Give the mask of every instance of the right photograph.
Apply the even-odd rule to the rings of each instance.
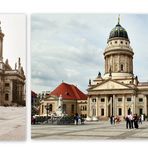
[[[72,14],[65,13],[61,14],[33,14],[31,17],[31,99],[31,138],[34,140],[148,140],[148,71],[147,67],[148,63],[148,30],[146,26],[148,26],[148,14],[142,14],[87,14]]]

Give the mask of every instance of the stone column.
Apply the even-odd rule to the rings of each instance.
[[[108,117],[108,104],[107,101],[108,103],[107,96],[105,96],[105,97],[105,116]]]
[[[133,57],[131,60],[131,71],[133,74]]]
[[[147,115],[147,98],[145,94],[144,101],[144,114]]]
[[[3,61],[3,39],[1,35],[1,32],[0,34],[0,61]]]
[[[122,107],[123,111],[122,112],[122,116],[125,117],[126,116],[125,105],[125,96],[123,94],[122,99]]]
[[[117,96],[113,95],[113,115],[116,116],[117,114],[116,99],[116,97]]]
[[[88,104],[87,102],[87,116],[90,116],[90,98],[88,96],[87,100]]]
[[[110,112],[112,116],[113,114],[113,109],[114,111],[113,106],[113,101],[114,103],[113,98],[114,97],[110,97],[111,101],[111,106],[110,104],[111,108],[110,107],[111,112]]]
[[[13,99],[12,100],[13,88],[13,84],[11,80],[9,84],[10,85],[10,89],[9,98],[10,103],[12,103]]]
[[[117,60],[118,58],[117,63],[117,71],[121,70],[120,69],[120,55],[118,55]]]
[[[133,114],[137,113],[136,112],[136,96],[134,94],[132,97],[133,106],[132,104],[133,108]]]
[[[106,57],[105,58],[105,74],[107,72],[107,68]]]
[[[111,71],[114,72],[113,69],[113,56],[111,54],[111,64],[110,62],[111,67]]]
[[[99,115],[99,109],[98,111],[99,106],[98,108],[99,102],[99,96],[97,96],[96,99],[96,117],[100,116]]]

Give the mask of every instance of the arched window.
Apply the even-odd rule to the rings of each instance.
[[[53,107],[52,104],[49,105],[50,110],[51,112]]]
[[[9,94],[5,94],[5,100],[8,101],[9,99]]]
[[[101,108],[101,116],[104,116],[104,108]]]
[[[131,108],[129,108],[127,112],[129,114],[131,114]]]
[[[71,107],[71,113],[74,113],[74,104],[72,104]]]
[[[66,104],[63,104],[63,110],[65,114],[66,112],[66,108],[67,110]]]
[[[123,71],[123,64],[120,65],[120,70]]]

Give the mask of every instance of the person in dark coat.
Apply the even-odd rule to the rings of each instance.
[[[78,125],[79,116],[77,112],[75,115],[76,126],[77,125]]]
[[[127,128],[131,129],[131,123],[130,114],[128,114],[125,119],[126,123],[126,128],[129,129]]]
[[[113,122],[113,116],[110,116],[110,123],[112,126]]]
[[[137,130],[139,127],[138,122],[139,120],[137,114],[135,114],[134,119],[134,126]]]

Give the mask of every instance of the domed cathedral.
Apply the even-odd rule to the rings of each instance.
[[[12,69],[7,58],[5,62],[3,62],[3,42],[4,34],[1,29],[1,26],[0,29],[0,105],[6,105],[4,106],[11,105],[25,105],[25,78],[26,80],[24,73],[23,67],[21,65],[21,59],[19,58],[17,63],[15,63],[15,69]]]
[[[133,58],[134,54],[133,50],[130,45],[130,39],[129,39],[127,31],[121,26],[120,22],[120,18],[118,16],[118,22],[116,26],[111,30],[109,37],[107,41],[107,46],[104,51],[105,67],[105,72],[103,76],[102,77],[100,72],[99,72],[97,77],[93,81],[89,80],[89,83],[87,91],[88,91],[88,115],[87,119],[90,120],[106,119],[111,116],[117,116],[123,119],[126,115],[130,113],[134,114],[136,113],[139,115],[143,114],[148,115],[148,83],[146,82],[140,82],[138,81],[138,77],[134,75],[133,70]]]

